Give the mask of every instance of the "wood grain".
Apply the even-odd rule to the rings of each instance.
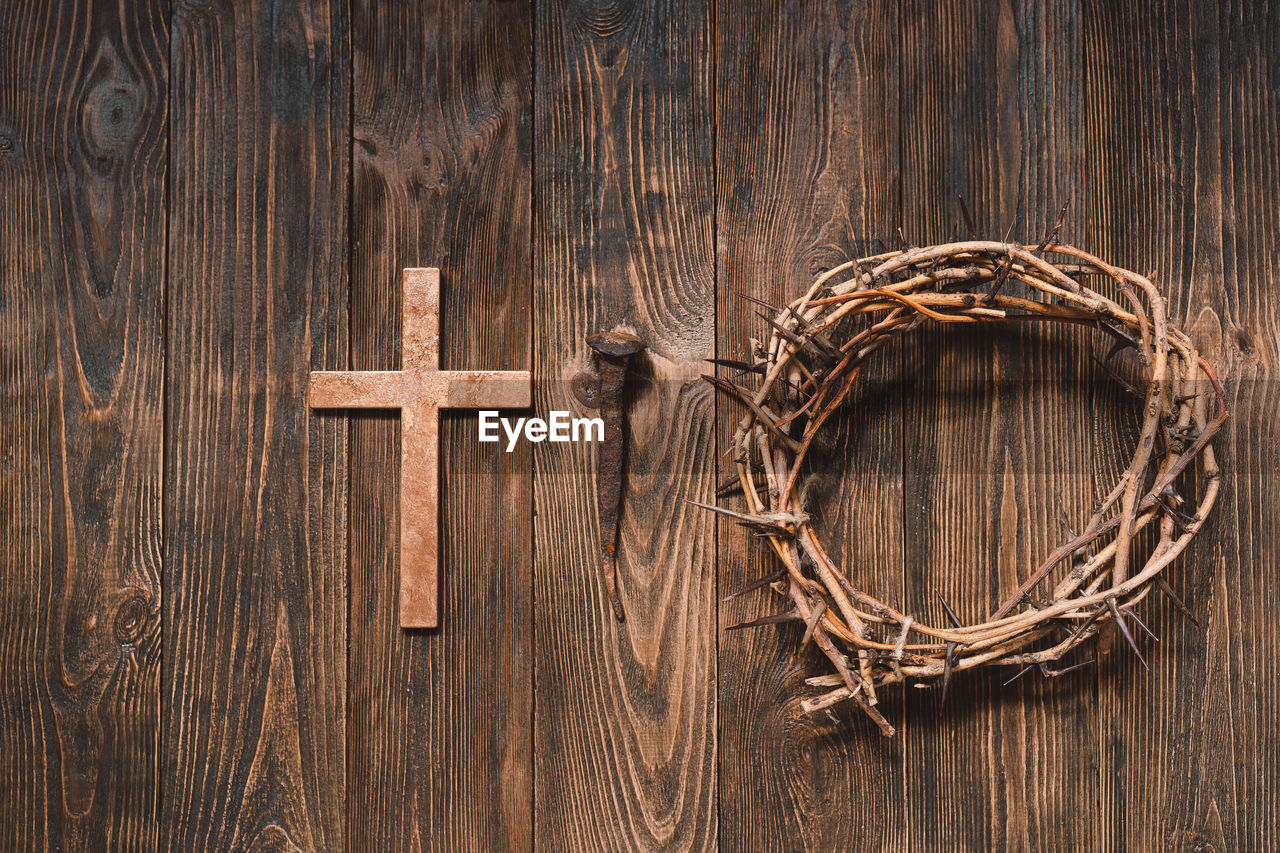
[[[342,413],[314,417],[305,404],[308,370],[336,366],[345,350],[349,107],[346,4],[306,0],[257,4],[183,3],[174,13],[171,93],[172,209],[169,248],[165,583],[165,683],[163,847],[179,851],[249,849],[332,850],[344,847],[346,596],[345,524],[346,428]]]
[[[790,3],[756,17],[722,6],[717,14],[717,106],[718,354],[726,359],[749,359],[748,338],[766,339],[769,331],[743,293],[779,306],[802,294],[816,274],[849,258],[874,252],[876,236],[890,237],[899,221],[897,13],[890,3],[875,3],[852,11],[833,4]],[[901,739],[887,741],[858,714],[805,715],[798,703],[811,692],[802,679],[824,671],[809,654],[796,650],[802,628],[790,625],[719,634],[721,845],[726,850],[901,849],[905,842]],[[807,507],[819,514],[826,541],[860,583],[900,602],[902,586],[901,410],[887,381],[899,359],[888,352],[868,369],[868,390],[835,419],[809,464]],[[727,523],[720,527],[720,592],[723,597],[776,569],[778,560],[742,528]],[[787,609],[783,599],[762,589],[721,605],[721,627]],[[743,411],[723,396],[718,402],[719,446],[727,447]],[[900,725],[900,699],[886,694],[884,710]],[[721,480],[731,474],[731,458],[719,455]]]
[[[1224,474],[1222,494],[1206,529],[1172,571],[1170,582],[1206,626],[1199,630],[1162,599],[1147,606],[1147,620],[1162,642],[1150,648],[1151,673],[1144,673],[1121,648],[1114,654],[1103,686],[1098,740],[1106,850],[1170,849],[1267,850],[1280,844],[1275,776],[1277,771],[1277,677],[1271,664],[1280,643],[1273,612],[1280,525],[1278,342],[1280,331],[1280,175],[1275,166],[1280,145],[1280,8],[1273,3],[1174,3],[1147,8],[1086,4],[1090,166],[1090,216],[1100,248],[1118,263],[1150,271],[1171,299],[1171,320],[1183,326],[1224,375],[1232,416],[1216,445]]]
[[[713,175],[710,14],[701,2],[538,5],[536,27],[535,266],[535,401],[538,411],[583,409],[570,393],[571,377],[589,364],[585,335],[627,324],[649,343],[649,352],[633,370],[625,495],[621,516],[618,582],[627,621],[613,619],[601,581],[591,443],[542,444],[535,450],[536,846],[546,850],[712,849],[716,844],[715,577],[713,520],[684,500],[710,501],[714,488],[714,401],[709,387],[698,378],[714,348]]]
[[[688,1],[465,4],[310,0],[13,3],[0,1],[0,850],[686,850],[1269,850],[1279,847],[1274,599],[1280,549],[1280,7],[1272,0],[1134,4],[787,2],[761,7]],[[955,195],[967,197],[981,234],[1036,239],[1070,198],[1066,237],[1156,279],[1172,298],[1173,317],[1222,368],[1233,414],[1217,446],[1226,479],[1213,520],[1169,577],[1207,627],[1197,630],[1161,598],[1146,602],[1148,674],[1123,646],[1104,647],[1099,670],[1002,686],[997,674],[956,679],[942,716],[933,690],[881,697],[900,735],[888,742],[857,716],[805,717],[797,707],[810,662],[792,626],[726,634],[723,627],[781,605],[763,593],[716,601],[772,568],[743,533],[684,503],[710,500],[737,410],[698,380],[707,356],[736,357],[766,329],[739,292],[778,303],[830,265],[904,232],[917,245],[965,233]],[[1026,329],[984,338],[927,330],[874,364],[867,390],[816,451],[809,492],[834,555],[889,599],[941,623],[940,591],[965,619],[978,617],[1081,518],[1121,466],[1138,407],[1090,361],[1104,350],[1091,336]],[[304,394],[309,369],[399,367],[399,270],[412,264],[443,267],[443,367],[536,370],[536,412],[584,410],[569,385],[591,362],[584,335],[628,323],[652,344],[633,375],[619,583],[628,620],[612,619],[600,580],[592,444],[479,445],[471,411],[442,419],[442,629],[407,633],[396,627],[399,419],[394,413],[309,413]]]
[[[161,593],[165,188],[168,35],[165,4],[57,3],[0,6],[0,347],[0,649],[0,849],[117,850],[154,847],[157,840]]]
[[[441,414],[441,625],[436,631],[402,631],[397,622],[399,417],[381,413],[356,415],[352,429],[350,691],[347,755],[350,777],[347,817],[352,850],[529,850],[532,836],[531,455],[525,442],[514,452],[478,442],[475,411]],[[532,88],[528,3],[355,4],[352,30],[353,72],[352,367],[359,369],[395,369],[400,357],[400,270],[406,266],[439,266],[442,271],[441,366],[445,369],[526,369],[529,363],[531,102]]]
[[[951,332],[932,326],[912,342],[904,416],[907,607],[934,625],[948,624],[937,595],[943,595],[965,623],[980,620],[1048,553],[1089,517],[1094,499],[1092,446],[1078,437],[1091,418],[1091,353],[1098,345],[1085,334],[1054,333],[1024,325],[1005,334]],[[1080,13],[1074,4],[909,3],[902,8],[902,90],[904,226],[908,241],[923,246],[967,233],[956,196],[965,196],[980,236],[1000,239],[1012,223],[1015,239],[1038,241],[1051,226],[1062,204],[1075,199],[1082,157]],[[939,712],[940,690],[909,691],[905,740],[910,848],[925,850],[1096,849],[1098,783],[1091,734],[1095,676],[1089,670],[1050,681],[1033,672],[1005,688],[1001,683],[1015,672],[970,674],[953,680],[946,708]]]

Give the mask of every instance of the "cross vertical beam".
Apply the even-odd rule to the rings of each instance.
[[[403,629],[438,626],[439,508],[439,408],[525,408],[532,404],[531,374],[527,371],[439,371],[439,270],[435,268],[408,268],[403,271],[402,328],[402,369],[398,371],[312,371],[309,387],[309,405],[313,408],[401,408],[400,559],[400,624]]]

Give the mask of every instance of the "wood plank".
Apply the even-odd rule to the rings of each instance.
[[[338,366],[346,347],[347,200],[349,111],[346,3],[282,0],[268,4],[183,3],[174,10],[171,92],[172,206],[169,258],[165,582],[166,586],[163,846],[173,850],[277,849],[330,850],[343,848],[346,595],[345,525],[346,431],[344,414],[313,415],[305,406],[308,370]]]
[[[717,14],[718,353],[722,358],[747,359],[750,337],[765,340],[769,331],[743,293],[779,306],[804,292],[816,274],[841,262],[877,251],[875,237],[889,237],[899,222],[898,67],[898,13],[891,3],[876,3],[852,11],[833,3],[789,3],[752,16],[725,6]],[[905,842],[902,739],[887,741],[860,712],[838,707],[832,716],[804,714],[798,701],[814,693],[802,680],[828,671],[826,658],[798,650],[802,627],[788,625],[719,635],[721,846],[727,850],[903,849]],[[807,508],[816,515],[828,548],[861,584],[901,602],[903,560],[900,396],[891,382],[899,357],[890,351],[868,367],[866,389],[830,427],[811,458]],[[751,533],[731,524],[721,524],[719,554],[722,597],[777,568],[777,560]],[[721,605],[721,627],[788,608],[778,596],[765,589]],[[718,403],[718,448],[727,447],[743,411],[723,398]],[[881,708],[900,726],[901,696],[886,690]],[[718,453],[721,479],[731,475],[731,458]]]
[[[909,611],[933,625],[948,624],[937,594],[943,595],[965,623],[981,620],[1090,512],[1094,500],[1093,449],[1079,436],[1091,421],[1094,341],[1086,334],[1040,328],[946,332],[931,325],[913,343],[905,418],[905,483]],[[1082,157],[1080,10],[1076,6],[1018,2],[1004,5],[911,3],[904,7],[902,64],[903,188],[906,239],[923,246],[966,234],[956,195],[966,197],[980,237],[1001,239],[1012,222],[1017,239],[1038,240],[1052,224],[1063,202],[1074,201]],[[1096,756],[1091,740],[1095,675],[1088,671],[1050,682],[1033,673],[1004,688],[1012,672],[984,672],[955,678],[941,714],[939,690],[910,691],[905,735],[910,847],[923,850],[1096,849],[1098,825]],[[1069,222],[1063,236],[1069,240],[1080,232]]]
[[[569,391],[573,376],[590,363],[585,335],[627,324],[649,342],[650,351],[637,365],[630,405],[630,441],[618,560],[619,587],[627,621],[614,620],[601,582],[592,443],[540,444],[536,449],[535,593],[536,607],[535,821],[537,846],[545,850],[708,849],[716,846],[715,523],[684,500],[710,501],[714,488],[714,402],[710,387],[698,378],[714,348],[713,176],[710,13],[699,1],[598,7],[588,3],[538,4],[536,26],[535,281],[535,403],[539,414],[555,409],[586,413]]]
[[[1224,474],[1222,493],[1206,528],[1168,573],[1172,585],[1205,624],[1203,631],[1188,623],[1163,599],[1148,604],[1143,616],[1162,641],[1149,647],[1149,674],[1119,648],[1104,675],[1099,736],[1106,849],[1275,849],[1280,842],[1275,776],[1278,768],[1276,707],[1280,682],[1269,662],[1280,650],[1274,607],[1280,536],[1280,482],[1275,461],[1280,442],[1277,340],[1280,333],[1280,175],[1275,166],[1280,150],[1280,53],[1280,8],[1273,3],[1186,3],[1147,8],[1086,4],[1086,78],[1088,82],[1089,216],[1104,258],[1149,272],[1170,297],[1172,321],[1181,325],[1224,375],[1232,416],[1215,445]]]
[[[352,428],[349,785],[347,816],[352,850],[529,850],[532,835],[531,456],[525,443],[512,453],[477,441],[476,412],[456,412],[441,416],[441,625],[436,631],[403,631],[397,622],[399,416],[386,413],[356,414]],[[354,147],[351,363],[356,369],[395,369],[400,363],[400,270],[408,265],[442,268],[441,362],[444,369],[526,369],[529,364],[531,104],[530,4],[489,2],[478,4],[355,4],[352,14]]]
[[[6,591],[0,602],[0,848],[7,850],[108,850],[153,848],[157,840],[161,591],[165,189],[167,82],[167,4],[74,3],[8,5],[0,14],[0,266],[0,502],[0,583]]]

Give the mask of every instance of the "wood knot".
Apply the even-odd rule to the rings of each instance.
[[[150,617],[150,610],[147,597],[139,593],[135,593],[128,598],[117,608],[114,619],[114,635],[117,642],[121,644],[132,644],[141,638]]]
[[[136,87],[113,81],[96,87],[89,95],[86,101],[84,119],[85,134],[92,145],[99,153],[108,155],[124,153],[138,133],[142,111],[141,97]]]
[[[0,158],[16,157],[18,151],[17,136],[12,120],[12,115],[0,113]]]
[[[571,380],[571,389],[574,399],[584,407],[588,409],[598,409],[600,405],[600,378],[596,372],[584,369],[575,373]]]
[[[1228,327],[1231,341],[1238,352],[1245,360],[1257,360],[1258,354],[1253,335],[1245,328],[1228,320]]]

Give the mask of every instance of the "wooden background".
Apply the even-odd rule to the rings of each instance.
[[[1277,583],[1280,579],[1280,7],[1271,2],[795,2],[772,5],[683,0],[649,3],[0,0],[0,850],[917,850],[1269,851],[1280,847]],[[1217,446],[1227,477],[1213,520],[1171,574],[1204,630],[1155,598],[1146,607],[1148,673],[1122,648],[1066,679],[964,677],[940,715],[935,691],[900,691],[884,703],[900,735],[885,741],[858,713],[808,718],[798,710],[805,675],[821,669],[789,627],[723,634],[722,627],[779,607],[760,592],[720,605],[720,597],[768,569],[749,537],[684,503],[712,499],[735,409],[698,380],[709,356],[737,357],[764,328],[740,293],[782,302],[822,270],[902,231],[917,245],[963,234],[956,195],[966,197],[982,234],[1037,239],[1068,200],[1067,237],[1124,266],[1155,271],[1177,318],[1225,374],[1233,416]],[[987,610],[1116,477],[1138,408],[1091,360],[1100,345],[1082,333],[1048,337],[1030,328],[1005,336],[935,335],[902,342],[834,434],[810,490],[843,562],[888,598],[937,622],[939,591],[967,618]],[[629,323],[652,344],[636,378],[620,572],[628,622],[610,619],[598,582],[591,445],[525,445],[510,455],[476,442],[474,413],[445,418],[443,628],[418,634],[396,628],[398,416],[309,412],[303,398],[309,369],[398,367],[399,268],[443,267],[445,367],[534,369],[537,411],[579,408],[568,383],[588,361],[584,334]]]

